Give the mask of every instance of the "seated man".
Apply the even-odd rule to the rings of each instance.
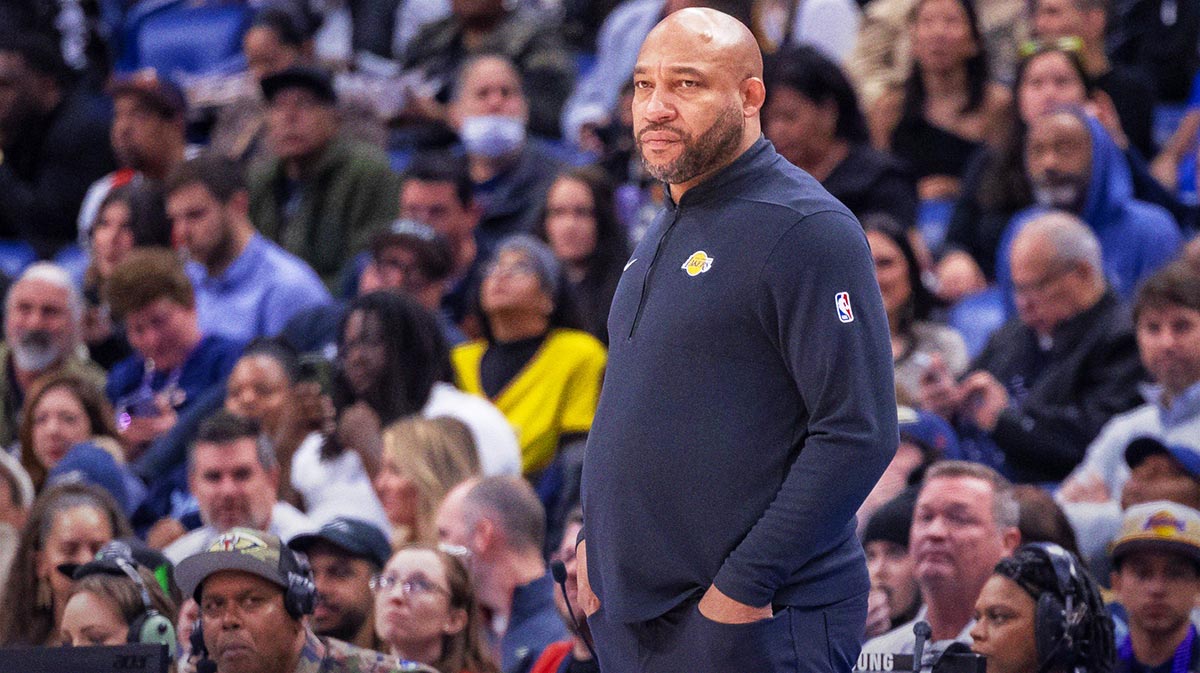
[[[287,544],[290,548],[305,555],[312,569],[317,593],[317,599],[312,619],[313,630],[320,636],[328,636],[369,650],[386,651],[386,645],[379,639],[375,629],[374,598],[370,585],[371,578],[382,572],[392,553],[386,534],[375,525],[359,519],[339,517],[324,525],[314,533],[298,535]]]
[[[514,233],[532,232],[548,189],[559,167],[540,141],[527,138],[525,128],[531,108],[518,72],[512,62],[500,56],[484,55],[467,60],[462,66],[449,112],[451,123],[462,142],[470,177],[474,185],[474,199],[482,208],[482,216],[475,231],[480,257],[488,258],[499,241]]]
[[[1014,284],[1018,314],[993,335],[961,383],[955,382],[943,366],[934,365],[921,381],[922,406],[957,424],[963,456],[992,465],[1021,483],[1060,481],[1080,462],[1089,443],[1111,417],[1138,404],[1136,385],[1143,376],[1127,311],[1105,281],[1099,243],[1089,228],[1072,215],[1052,211],[1027,222],[1012,246],[1011,272]]]
[[[222,335],[242,342],[279,333],[290,318],[306,309],[332,302],[330,295],[312,268],[256,231],[248,216],[248,194],[239,168],[234,162],[214,157],[203,157],[187,161],[173,172],[166,185],[166,206],[176,240],[180,241],[192,260],[186,268],[195,289],[199,326],[204,333]]]
[[[251,170],[248,180],[250,218],[263,235],[310,264],[323,279],[330,281],[352,257],[367,246],[373,231],[396,218],[398,181],[381,150],[362,143],[342,139],[339,135],[341,121],[337,108],[337,97],[329,74],[310,68],[292,67],[262,79],[261,85],[268,107],[266,120],[271,157]]]
[[[85,196],[78,214],[78,231],[80,244],[86,247],[90,240],[90,230],[108,193],[114,188],[142,179],[161,183],[175,167],[183,162],[191,149],[187,143],[186,130],[187,109],[185,96],[177,84],[159,76],[151,68],[117,80],[108,92],[113,100],[113,119],[109,134],[111,146],[119,165],[117,169],[92,183]]]
[[[926,474],[918,494],[912,520],[908,549],[915,564],[915,575],[923,604],[913,620],[867,642],[863,648],[863,653],[912,653],[914,648],[913,624],[923,619],[933,630],[924,653],[926,662],[934,660],[955,640],[969,645],[975,601],[998,561],[1011,554],[1020,542],[1018,506],[1010,483],[992,469],[976,463],[946,461],[932,465]]]
[[[1016,213],[1003,232],[996,254],[996,279],[999,286],[1010,292],[1014,280],[1009,271],[1009,259],[1014,242],[1027,222],[1051,209],[1066,211],[1081,218],[1096,235],[1103,253],[1103,272],[1117,294],[1124,298],[1132,297],[1139,282],[1175,257],[1184,242],[1178,224],[1165,208],[1135,198],[1128,161],[1098,121],[1080,110],[1057,110],[1039,118],[1030,124],[1025,143],[1025,169],[1037,205]]]
[[[112,367],[105,389],[115,408],[125,450],[136,472],[153,486],[145,504],[159,515],[169,514],[171,492],[186,492],[185,455],[162,455],[146,451],[153,441],[165,435],[195,405],[202,404],[224,384],[241,350],[241,343],[200,331],[193,288],[174,252],[157,249],[134,250],[113,272],[105,291],[114,316],[124,321],[128,339],[135,353]]]
[[[1148,279],[1139,289],[1133,311],[1139,358],[1155,384],[1139,386],[1145,404],[1111,418],[1089,446],[1083,462],[1068,477],[1056,497],[1077,531],[1084,557],[1107,551],[1102,547],[1114,531],[1114,523],[1120,517],[1119,496],[1130,475],[1123,451],[1137,437],[1153,437],[1170,443],[1200,436],[1200,273],[1181,261],[1171,264]]]
[[[178,564],[175,574],[182,592],[200,605],[202,651],[196,653],[202,660],[208,660],[223,673],[273,671],[280,673],[399,673],[407,671],[438,673],[429,668],[314,634],[305,616],[313,612],[316,592],[311,574],[277,536],[246,528],[233,528]]]
[[[446,153],[427,153],[417,155],[402,176],[400,195],[400,212],[402,217],[425,223],[446,239],[451,249],[452,267],[445,281],[446,288],[442,303],[442,311],[454,324],[460,324],[470,311],[469,293],[478,281],[482,257],[478,252],[475,233],[483,213],[474,196],[474,188],[467,166]]]
[[[1161,670],[1191,671],[1200,663],[1200,644],[1190,617],[1200,597],[1200,513],[1193,508],[1166,501],[1154,501],[1131,507],[1125,514],[1120,532],[1112,548],[1112,587],[1119,604],[1109,609],[1122,608],[1127,617],[1128,633],[1118,641],[1118,659],[1114,672],[1121,673]]]
[[[440,542],[466,548],[470,553],[472,573],[477,595],[487,617],[493,642],[499,642],[502,673],[527,673],[546,647],[568,635],[554,603],[554,583],[542,555],[545,532],[545,512],[531,485],[517,477],[489,477],[464,481],[449,492],[438,509],[436,521]]]
[[[50,263],[38,263],[28,267],[10,287],[5,300],[4,327],[4,342],[0,344],[0,402],[4,403],[0,415],[0,447],[7,447],[16,439],[20,413],[26,392],[39,377],[60,371],[79,374],[98,386],[104,382],[104,371],[79,350],[84,305],[82,296],[66,271]]]
[[[279,470],[273,449],[261,434],[258,424],[220,410],[203,423],[191,449],[189,458],[188,485],[198,504],[203,526],[174,541],[164,549],[164,554],[176,565],[190,555],[203,551],[217,537],[236,527],[265,531],[286,540],[313,529],[306,517],[289,504],[277,500]]]
[[[6,26],[6,36],[0,46],[0,78],[6,89],[0,111],[0,145],[5,155],[0,167],[0,237],[19,238],[30,243],[40,255],[47,257],[63,245],[76,239],[76,216],[89,185],[116,166],[107,139],[111,116],[107,108],[86,86],[70,84],[73,74],[63,59],[58,45],[43,35],[17,35]]]
[[[570,638],[548,645],[530,669],[530,673],[600,673],[599,662],[592,656],[591,637],[585,614],[578,598],[578,567],[576,557],[576,545],[582,526],[582,511],[577,508],[568,515],[565,523],[564,534],[552,558],[552,563],[562,563],[565,596],[561,590],[554,593],[555,603],[566,627],[570,633]]]

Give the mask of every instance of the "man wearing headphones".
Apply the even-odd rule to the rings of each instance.
[[[221,673],[396,673],[416,671],[434,673],[431,669],[314,634],[305,618],[314,608],[316,589],[307,566],[273,534],[235,527],[215,539],[206,550],[182,560],[175,571],[183,592],[195,599],[200,607],[201,623],[193,637],[193,652],[200,655],[199,671],[212,670],[209,659]]]
[[[1126,510],[1121,530],[1112,547],[1112,586],[1128,617],[1128,634],[1118,645],[1118,658],[1115,673],[1167,672],[1172,673],[1188,673],[1200,670],[1200,643],[1190,616],[1200,597],[1200,511],[1169,501],[1156,501],[1133,506]]]

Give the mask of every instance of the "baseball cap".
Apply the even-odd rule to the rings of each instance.
[[[97,574],[124,575],[125,573],[116,560],[117,557],[125,559],[134,565],[148,569],[154,574],[165,594],[169,596],[173,595],[171,588],[174,584],[173,566],[166,556],[134,537],[125,537],[114,540],[106,545],[98,552],[93,560],[83,564],[62,564],[56,567],[58,571],[76,581],[88,575]]]
[[[900,405],[897,410],[898,414],[899,431],[901,438],[917,445],[926,455],[928,461],[944,458],[955,458],[959,456],[958,438],[953,428],[946,421],[936,414]]]
[[[180,587],[185,595],[199,600],[199,591],[203,583],[210,575],[223,571],[241,571],[258,576],[281,587],[286,591],[289,585],[289,575],[307,575],[292,551],[282,543],[278,537],[270,533],[241,527],[235,527],[215,538],[204,551],[192,555],[179,562],[176,567],[176,576]]]
[[[124,473],[112,454],[93,443],[87,442],[73,446],[67,453],[49,472],[46,482],[50,486],[62,483],[86,483],[98,486],[110,493],[128,516],[137,508],[130,498]]]
[[[377,257],[384,249],[394,246],[401,246],[411,251],[416,257],[421,272],[425,277],[435,281],[443,279],[450,273],[453,263],[451,250],[448,241],[443,236],[427,225],[415,220],[403,218],[397,220],[374,235],[371,242],[372,254]]]
[[[1166,551],[1180,554],[1200,564],[1200,512],[1180,504],[1164,500],[1135,505],[1126,510],[1120,531],[1112,543],[1111,556],[1115,562],[1128,553],[1147,550],[1154,551]]]
[[[1200,479],[1200,447],[1195,447],[1176,442],[1168,444],[1154,437],[1148,436],[1140,436],[1131,441],[1125,449],[1125,459],[1130,468],[1135,468],[1151,455],[1163,453],[1168,454],[1178,462],[1193,478]]]
[[[316,68],[301,66],[293,66],[266,77],[261,82],[261,88],[267,101],[272,102],[277,94],[285,89],[298,88],[309,91],[319,100],[328,104],[332,105],[337,103],[337,95],[333,85],[332,76],[326,71]]]
[[[354,556],[368,560],[381,568],[386,565],[391,555],[391,549],[386,535],[375,525],[366,521],[347,517],[338,517],[321,526],[316,532],[297,536],[288,542],[288,547],[297,552],[306,553],[317,543],[326,542]]]
[[[910,486],[891,500],[881,506],[868,520],[863,532],[862,545],[875,541],[884,541],[908,548],[910,533],[918,489]]]
[[[178,84],[162,76],[154,68],[146,68],[118,79],[109,87],[109,95],[114,98],[126,95],[132,95],[137,97],[163,117],[172,118],[185,116],[187,109],[186,97]]]

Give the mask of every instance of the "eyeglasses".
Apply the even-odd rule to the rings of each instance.
[[[1058,51],[1079,54],[1083,49],[1082,39],[1076,36],[1067,36],[1049,40],[1031,40],[1023,42],[1019,47],[1018,54],[1021,59],[1027,59],[1045,52]]]
[[[380,574],[372,577],[369,582],[370,587],[374,592],[383,593],[391,591],[394,587],[399,587],[402,596],[422,596],[437,593],[449,595],[450,591],[419,575],[404,579],[400,578],[393,574]]]
[[[519,261],[514,263],[502,265],[497,262],[491,262],[484,266],[483,271],[483,276],[504,275],[512,276],[515,275],[537,275],[538,271],[536,267],[530,262],[526,261]]]
[[[1059,280],[1076,269],[1076,265],[1065,265],[1057,269],[1047,273],[1037,280],[1026,283],[1018,283],[1014,282],[1013,289],[1015,294],[1024,296],[1037,295],[1043,295]]]

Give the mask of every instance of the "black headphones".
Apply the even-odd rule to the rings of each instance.
[[[149,591],[133,560],[131,548],[123,542],[113,541],[97,554],[97,560],[112,562],[134,583],[139,592],[143,606],[143,612],[130,623],[127,639],[130,644],[159,644],[166,645],[172,659],[176,656],[177,640],[174,625],[153,607]]]
[[[286,551],[281,550],[281,554],[288,556],[293,560],[294,568],[289,568],[286,572],[288,585],[285,592],[284,601],[285,608],[289,615],[298,620],[304,616],[312,613],[315,607],[317,592],[310,565],[303,556],[294,552],[285,546]]]
[[[1070,668],[1075,666],[1080,645],[1084,645],[1088,639],[1082,626],[1090,611],[1087,593],[1081,579],[1083,573],[1073,556],[1059,545],[1045,542],[1025,544],[1024,548],[1041,555],[1047,560],[1053,569],[1056,583],[1055,590],[1042,592],[1037,599],[1035,618],[1035,639],[1040,670],[1048,670],[1053,667]]]

